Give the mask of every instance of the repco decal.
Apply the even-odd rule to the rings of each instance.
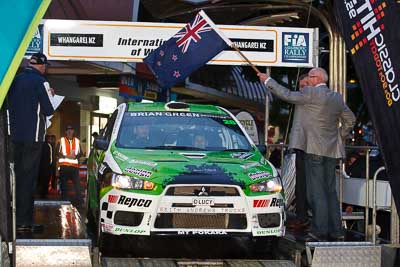
[[[151,205],[152,201],[153,200],[140,199],[127,197],[123,195],[122,194],[119,198],[117,205],[118,204],[125,205],[129,207],[135,206],[140,207],[148,207]]]
[[[270,205],[270,207],[279,207],[279,208],[283,206],[284,204],[284,203],[283,199],[272,198]]]
[[[253,207],[256,208],[268,207],[268,206],[270,202],[270,200],[268,199],[264,199],[262,200],[253,200]]]

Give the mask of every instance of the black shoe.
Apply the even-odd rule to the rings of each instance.
[[[27,232],[34,233],[39,233],[43,231],[43,225],[35,224],[33,225],[23,225],[17,226],[16,231],[19,233],[29,233]]]
[[[20,233],[23,233],[32,232],[32,226],[30,225],[20,225],[16,227],[16,231]]]
[[[310,232],[309,232],[305,238],[305,242],[327,242],[327,238],[323,236],[314,234]]]
[[[42,226],[44,225],[38,224],[34,224],[30,227],[32,228],[32,232],[35,233],[39,233],[43,232],[44,227]]]
[[[343,242],[345,241],[345,237],[344,235],[341,235],[337,236],[330,236],[330,241],[335,242]]]

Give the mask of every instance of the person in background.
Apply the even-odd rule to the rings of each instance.
[[[82,192],[79,175],[79,159],[82,154],[82,148],[81,150],[80,140],[74,136],[74,130],[73,126],[69,125],[66,128],[66,135],[62,137],[57,145],[58,160],[61,189],[62,199],[65,200],[70,200],[76,207],[80,207],[83,203]],[[74,190],[74,197],[71,199],[69,199],[68,194],[68,190],[67,185],[68,179],[72,179]]]
[[[290,135],[290,141],[297,146],[290,148],[296,148],[304,151],[304,160],[306,168],[307,199],[311,206],[313,216],[310,231],[305,241],[325,241],[329,239],[337,241],[344,240],[341,218],[341,211],[337,197],[335,169],[339,158],[345,158],[343,140],[347,137],[355,123],[355,116],[345,103],[342,96],[327,87],[328,76],[325,70],[321,68],[312,68],[308,74],[309,86],[305,86],[299,91],[292,91],[282,86],[266,74],[258,73],[260,81],[275,95],[283,100],[296,105],[294,123]],[[341,127],[338,126],[341,121]]]
[[[302,149],[303,145],[294,143],[300,139],[291,139],[289,143],[289,147],[293,149],[296,155],[296,163],[295,161],[296,171],[295,199],[296,211],[296,218],[292,223],[288,223],[288,227],[299,229],[303,229],[309,225],[308,215],[307,212],[309,207],[307,201],[307,192],[305,171],[304,154],[304,150]],[[302,130],[294,127],[298,127],[303,124],[299,121],[301,117],[299,110],[299,106],[296,106],[295,109],[293,122],[293,128],[290,130],[294,132],[302,131]],[[299,78],[299,91],[301,92],[303,88],[310,85],[307,74],[302,74]]]
[[[57,188],[57,163],[58,159],[57,156],[56,147],[57,139],[55,135],[50,135],[49,143],[51,144],[53,151],[52,150],[53,159],[51,167],[51,188],[52,190],[56,190]]]
[[[50,142],[50,136],[46,134],[44,145],[43,143],[40,161],[40,165],[38,179],[38,185],[37,192],[40,198],[42,199],[46,199],[47,197],[50,179],[52,170],[53,156],[53,150],[52,146]]]
[[[8,106],[12,149],[16,182],[16,232],[32,232],[41,231],[44,227],[33,223],[34,194],[36,190],[38,172],[39,172],[40,157],[46,132],[46,117],[54,113],[53,101],[54,91],[46,80],[44,76],[48,62],[46,56],[41,53],[35,53],[30,57],[28,67],[26,67],[24,72],[16,76],[9,90],[8,97]]]
[[[207,144],[207,142],[205,136],[202,134],[199,134],[195,135],[193,142],[193,146],[197,148],[204,149],[205,149],[205,148]]]

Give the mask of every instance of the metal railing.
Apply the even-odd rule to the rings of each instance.
[[[369,224],[370,210],[369,212],[370,205],[369,201],[370,191],[370,187],[369,183],[370,177],[370,164],[371,150],[379,150],[378,146],[345,146],[346,150],[361,152],[365,153],[365,212],[364,216],[365,238],[367,240],[369,236],[368,230],[369,228]],[[372,209],[373,207],[372,216],[372,242],[376,244],[376,227],[377,207],[376,203],[377,195],[377,177],[379,173],[386,169],[385,167],[381,167],[375,171],[373,178],[372,189]],[[399,244],[399,220],[395,204],[392,197],[391,205],[390,210],[391,208],[391,234],[390,239],[392,244]],[[340,207],[342,210],[343,200],[343,193],[345,166],[345,164],[342,160],[340,164],[339,179],[339,199]],[[284,162],[284,157],[285,151],[289,145],[281,143],[279,144],[267,144],[267,156],[269,156],[273,148],[281,148],[281,169],[283,168]]]

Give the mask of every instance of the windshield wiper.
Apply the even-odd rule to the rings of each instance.
[[[195,151],[205,150],[200,148],[195,147],[185,146],[173,146],[170,145],[166,146],[152,146],[144,147],[144,149],[152,149],[169,150],[197,150]]]

